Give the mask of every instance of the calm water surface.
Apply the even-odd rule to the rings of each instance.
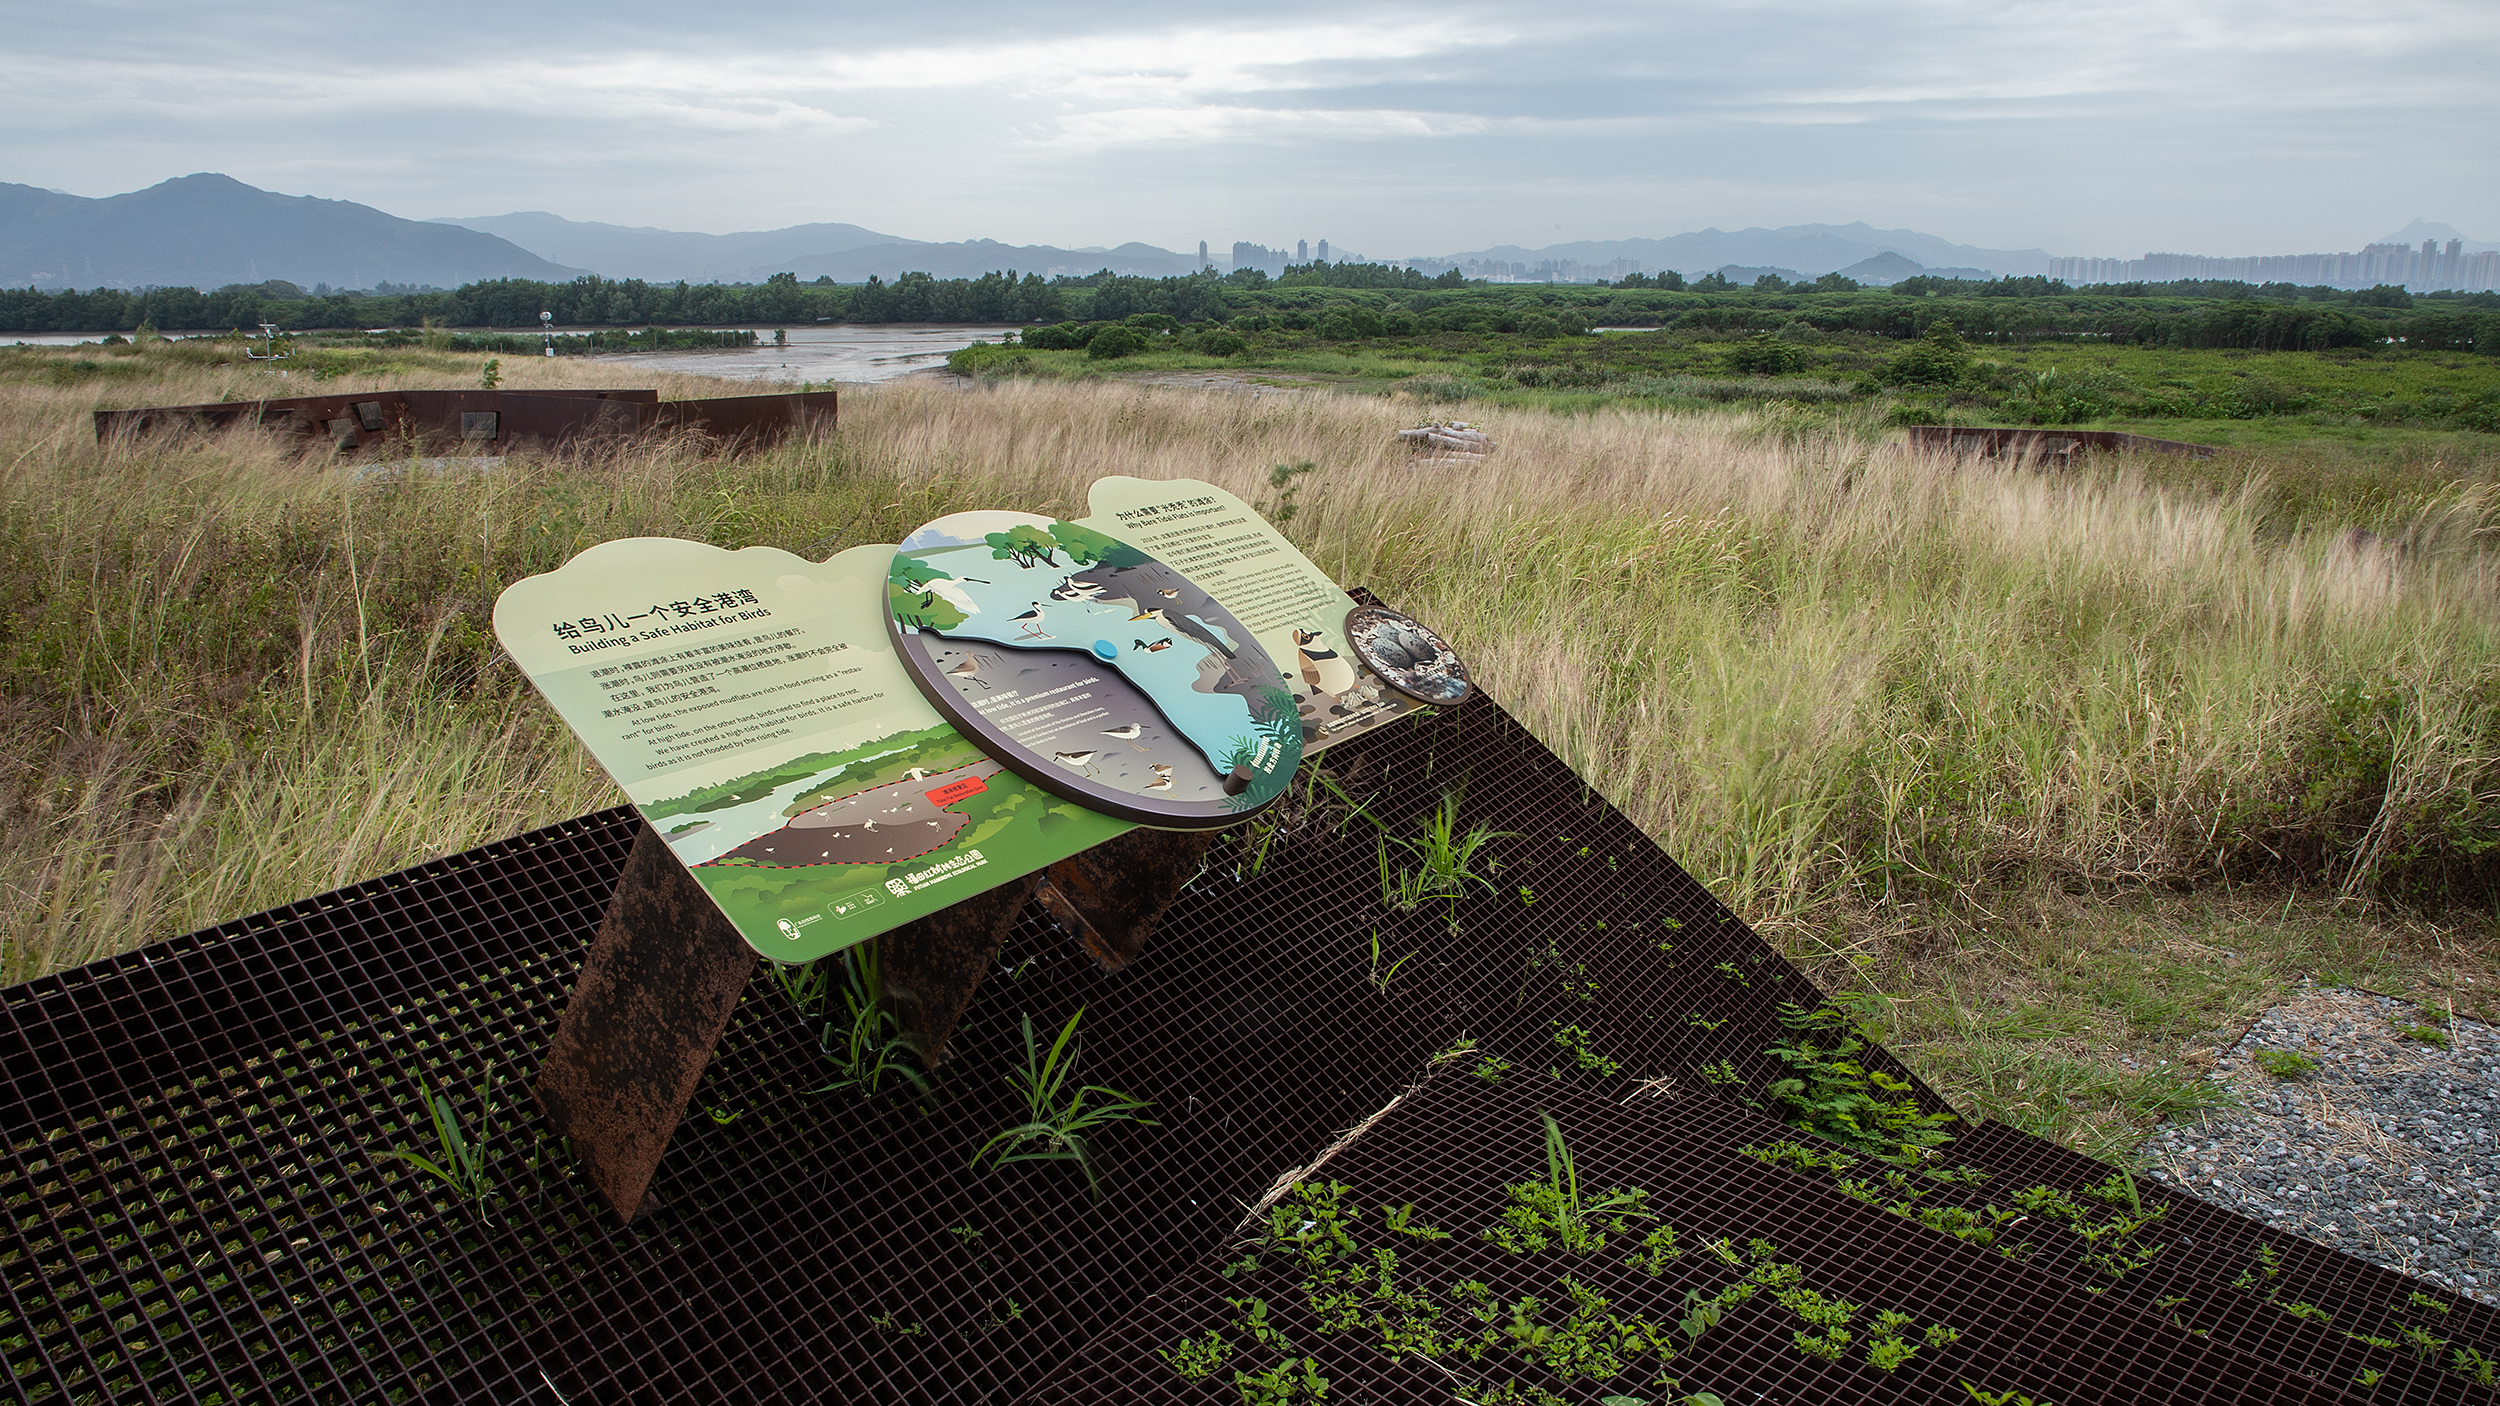
[[[787,346],[773,346],[771,327],[755,328],[762,346],[737,350],[598,355],[585,359],[628,366],[763,382],[874,383],[942,364],[947,353],[979,341],[997,342],[1017,328],[1004,326],[836,326],[789,328]],[[0,333],[0,344],[71,345],[101,341],[104,333]]]

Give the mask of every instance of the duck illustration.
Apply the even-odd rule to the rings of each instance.
[[[1076,752],[1054,752],[1053,758],[1056,762],[1082,772],[1090,776],[1098,774],[1094,764],[1100,752],[1090,749]]]
[[[979,665],[974,657],[968,655],[960,661],[944,670],[948,676],[969,680],[987,689],[994,686],[979,677]]]
[[[1041,603],[1036,600],[1028,611],[1010,617],[1012,622],[1018,625],[1020,632],[1028,638],[1049,639],[1055,637],[1040,630],[1039,626],[1045,615]]]
[[[1174,641],[1167,637],[1151,643],[1145,641],[1141,638],[1133,640],[1133,647],[1142,652],[1157,652],[1170,647]]]

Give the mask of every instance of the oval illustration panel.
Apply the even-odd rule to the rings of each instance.
[[[899,659],[932,704],[983,750],[1038,785],[1106,814],[1167,828],[1213,828],[1243,819],[1280,796],[1301,762],[1301,720],[1273,662],[1244,625],[1182,574],[1116,538],[1077,524],[1009,511],[957,513],[928,524],[902,541],[889,574],[886,599]]]

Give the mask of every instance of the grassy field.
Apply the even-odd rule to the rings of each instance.
[[[2491,451],[2260,447],[2209,461],[2106,462],[2064,475],[1912,456],[1876,415],[1778,405],[1683,410],[1629,401],[1468,406],[1502,445],[1480,469],[1417,470],[1391,432],[1449,407],[1395,394],[1214,394],[1109,381],[908,382],[846,397],[838,434],[733,462],[672,441],[599,458],[513,456],[490,470],[356,475],[250,432],[99,446],[85,418],[94,407],[292,394],[311,378],[163,348],[0,351],[0,842],[0,979],[21,980],[610,803],[618,796],[495,650],[485,622],[502,586],[612,537],[656,533],[824,556],[967,506],[1073,511],[1097,475],[1200,476],[1267,500],[1273,466],[1308,462],[1289,531],[1325,567],[1447,630],[1509,709],[1830,990],[1860,993],[1886,1014],[1892,1047],[1963,1105],[2106,1154],[2203,1095],[2195,1075],[2248,1018],[2304,977],[2409,995],[2435,1014],[2500,1016],[2500,626]],[[415,349],[320,368],[323,388],[477,385],[480,358]],[[618,366],[511,359],[504,385],[617,381]],[[720,388],[675,378],[664,395]]]

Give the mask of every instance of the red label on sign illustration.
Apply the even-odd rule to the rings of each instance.
[[[932,806],[942,807],[964,798],[984,792],[987,788],[984,780],[978,777],[968,777],[938,788],[925,792],[926,798]]]

